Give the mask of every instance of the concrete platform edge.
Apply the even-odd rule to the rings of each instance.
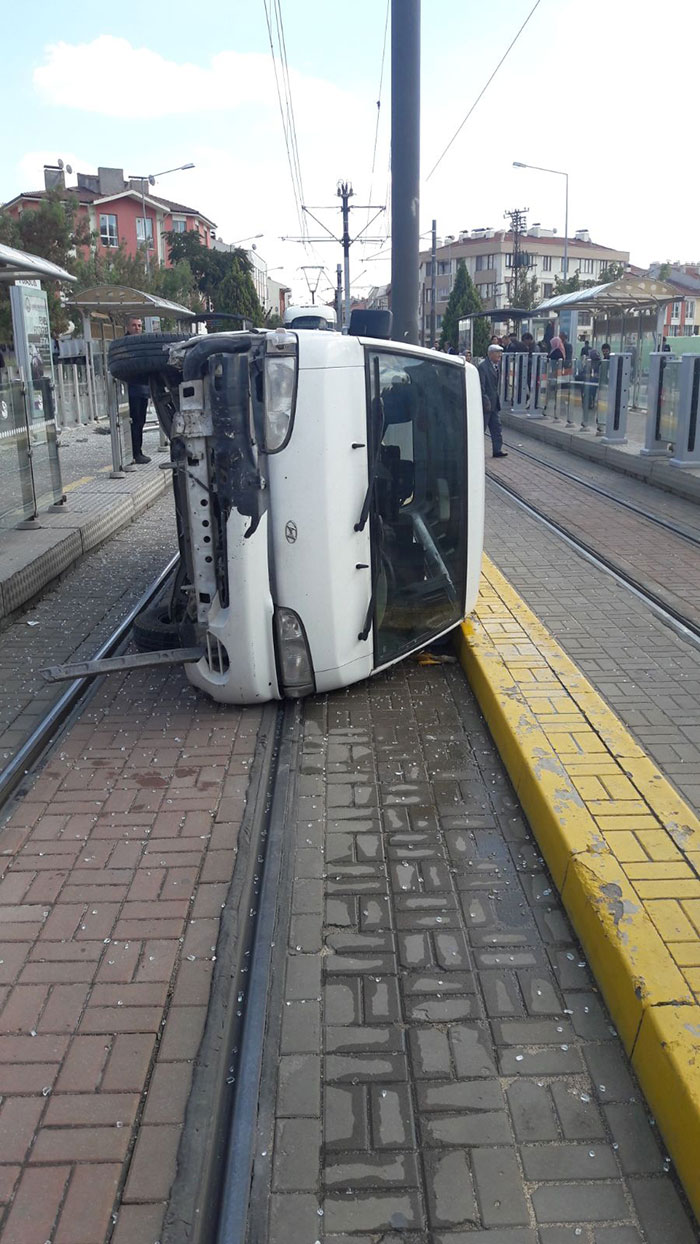
[[[687,892],[697,902],[700,822],[632,738],[627,730],[493,564],[485,557],[482,587],[475,615],[458,633],[459,656],[614,1021],[696,1214],[700,1214],[700,1013],[696,977],[677,963],[700,962],[700,932],[687,920],[678,897]],[[607,803],[595,797],[605,788]]]
[[[7,569],[2,566],[2,549],[0,545],[0,621],[10,617],[29,603],[55,579],[61,576],[84,555],[132,522],[162,495],[166,487],[165,471],[149,475],[138,490],[117,493],[107,502],[99,515],[75,513],[75,522],[69,525],[70,512],[53,511],[40,516],[35,533],[10,531],[3,534],[9,537],[20,536],[28,542],[41,533],[41,546],[32,552],[28,546],[26,558],[9,556]]]

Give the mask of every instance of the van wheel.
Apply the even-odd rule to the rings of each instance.
[[[170,619],[170,612],[167,603],[161,602],[142,611],[135,619],[132,630],[133,639],[136,646],[140,651],[149,651],[170,650],[182,647],[179,625]]]
[[[165,374],[179,380],[180,374],[168,365],[168,348],[171,344],[188,340],[188,335],[179,333],[151,333],[127,335],[112,342],[109,349],[108,364],[110,372],[115,378],[124,382],[135,381],[148,381],[149,376],[154,373]]]

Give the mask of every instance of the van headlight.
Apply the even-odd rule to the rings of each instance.
[[[274,621],[279,682],[286,697],[301,697],[315,692],[315,682],[310,653],[303,625],[297,614],[291,610],[283,608],[275,608]]]
[[[296,396],[298,361],[297,335],[279,328],[267,334],[264,368],[264,446],[267,453],[277,452],[285,446],[291,434]]]

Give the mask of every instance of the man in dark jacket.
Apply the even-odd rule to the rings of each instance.
[[[128,385],[128,393],[133,459],[134,463],[141,465],[149,463],[151,459],[142,452],[143,432],[146,419],[150,388],[146,382],[130,381]],[[135,317],[130,320],[126,331],[126,335],[140,334],[143,330],[142,319]]]
[[[502,431],[500,418],[499,371],[503,350],[499,345],[491,344],[488,349],[487,358],[480,363],[478,369],[480,377],[485,432],[489,432],[491,437],[493,457],[498,458],[508,456],[502,448]]]

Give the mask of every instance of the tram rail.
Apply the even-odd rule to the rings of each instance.
[[[653,513],[625,498],[620,497],[613,492],[558,465],[527,451],[509,441],[503,441],[507,450],[531,461],[541,468],[549,470],[570,481],[604,498],[658,526],[700,547],[700,535],[689,530],[658,514]],[[487,475],[492,479],[497,478],[487,471]]]
[[[487,471],[488,482],[503,494],[508,496],[523,510],[561,538],[572,548],[592,564],[611,576],[637,598],[647,605],[662,622],[670,627],[682,638],[700,648],[700,626],[663,598],[629,574],[617,563],[571,532],[566,527],[521,495],[514,487],[495,477]]]

